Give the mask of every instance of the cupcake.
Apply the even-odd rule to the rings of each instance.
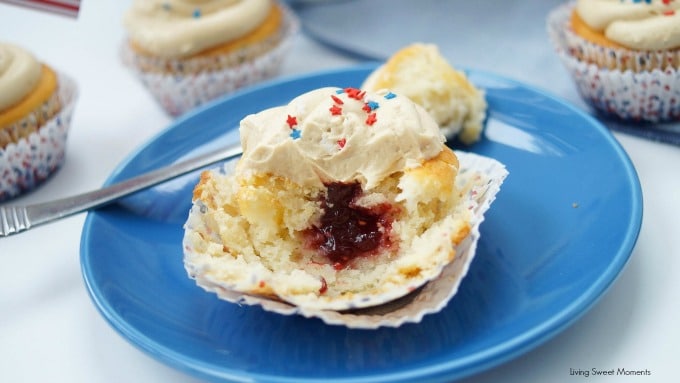
[[[406,321],[417,321],[424,313],[438,311],[454,292],[472,257],[481,215],[490,203],[506,173],[499,163],[480,165],[482,169],[496,168],[493,177],[478,169],[462,168],[457,155],[447,147],[437,124],[427,112],[408,98],[388,91],[368,92],[352,88],[321,88],[301,95],[286,105],[245,117],[240,128],[243,155],[232,171],[214,170],[204,172],[194,190],[193,205],[185,226],[184,263],[189,276],[200,286],[231,302],[262,305],[266,309],[286,314],[295,313],[319,317],[329,322],[362,327],[400,324]],[[359,315],[355,310],[378,306],[407,297],[441,275],[446,266],[456,262],[452,276],[442,279],[447,288],[435,287],[428,293],[408,298],[409,306],[388,319],[382,315]],[[438,293],[436,302],[429,298],[434,292]]]
[[[658,122],[680,120],[680,2],[665,0],[629,1],[609,0],[578,0],[561,6],[552,11],[548,18],[548,32],[565,66],[572,76],[581,96],[598,111],[607,116],[613,116],[625,121],[639,121]]]
[[[388,89],[410,98],[429,112],[447,136],[457,136],[461,142],[469,145],[479,140],[485,119],[487,106],[483,91],[477,88],[469,81],[464,73],[453,68],[440,53],[436,45],[417,43],[405,47],[398,51],[383,64],[369,75],[362,85],[362,89],[371,90]]]
[[[175,116],[236,89],[270,78],[276,74],[290,45],[291,38],[298,27],[297,19],[283,4],[273,0],[237,0],[233,1],[211,0],[196,1],[188,0],[135,0],[123,19],[128,36],[122,47],[122,60],[135,74],[168,113]]]
[[[64,159],[67,133],[78,89],[72,79],[56,71],[47,64],[39,62],[32,53],[16,45],[0,42],[0,201],[8,199],[30,190],[41,183],[60,167]]]

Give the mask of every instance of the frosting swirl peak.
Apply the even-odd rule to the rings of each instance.
[[[124,24],[131,39],[143,49],[153,55],[169,58],[177,58],[186,57],[223,43],[233,40],[245,35],[259,26],[267,17],[272,6],[271,0],[136,0],[125,15]]]

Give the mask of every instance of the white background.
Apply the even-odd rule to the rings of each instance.
[[[588,377],[588,382],[668,382],[678,380],[677,347],[680,342],[680,230],[677,225],[680,214],[680,148],[622,134],[614,133],[637,167],[644,195],[644,221],[635,251],[620,277],[599,303],[572,326],[546,343],[522,356],[496,368],[464,380],[469,383],[512,382],[578,382],[586,378],[569,375],[569,369],[611,368],[648,369],[653,374],[645,377]],[[16,236],[0,239],[0,382],[192,382],[196,380],[158,362],[135,348],[110,328],[100,316],[88,296],[80,274],[79,244],[84,215],[78,215]],[[128,154],[172,122],[118,61],[118,49],[123,37],[121,18],[130,1],[85,1],[78,20],[0,4],[0,39],[22,45],[53,66],[70,74],[80,86],[80,94],[69,138],[67,159],[62,169],[42,188],[13,202],[27,203],[47,200],[97,188]],[[457,56],[468,67],[487,69],[539,86],[583,107],[544,34],[526,36],[531,49],[523,55],[508,57],[508,66],[486,60],[473,43],[462,46]],[[348,66],[358,62],[326,48],[300,34],[283,68],[284,75]],[[545,14],[537,13],[524,18],[526,29],[544,31]],[[503,27],[483,32],[501,42],[509,37]],[[523,60],[547,71],[517,71],[523,64]]]

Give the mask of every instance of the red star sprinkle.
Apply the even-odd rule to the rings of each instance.
[[[344,148],[344,147],[346,143],[346,139],[344,138],[342,139],[337,141],[338,145],[339,145],[340,149]]]
[[[363,93],[360,89],[354,88],[344,88],[345,92],[348,96],[350,98],[357,99],[355,100],[360,100],[364,97],[365,93],[364,91]]]
[[[368,113],[372,110],[369,104],[365,104],[362,109],[364,111]]]
[[[336,96],[335,95],[331,95],[331,97],[336,104],[342,105],[344,104],[342,100]]]
[[[342,112],[342,108],[336,105],[334,105],[329,109],[332,115],[340,115]]]
[[[376,113],[370,113],[367,118],[365,122],[367,125],[372,126],[377,120],[377,118]]]
[[[286,121],[290,128],[292,128],[297,125],[297,118],[293,116],[288,115],[287,119]]]
[[[663,12],[663,15],[667,16],[671,16],[675,14],[675,11],[673,10],[667,10]]]

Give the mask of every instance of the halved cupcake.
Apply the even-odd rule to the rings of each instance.
[[[406,321],[417,321],[424,313],[438,311],[453,294],[473,255],[481,217],[506,174],[501,164],[486,164],[495,169],[493,177],[478,168],[460,169],[457,155],[446,146],[438,125],[426,111],[408,98],[388,91],[368,92],[352,88],[322,88],[300,95],[286,106],[269,109],[247,117],[241,122],[241,137],[244,153],[232,173],[204,172],[194,191],[194,204],[185,227],[184,249],[186,270],[199,285],[227,300],[262,305],[267,309],[283,313],[295,312],[327,319],[339,317],[342,324],[356,326],[398,325]],[[457,263],[454,275],[441,280],[446,286],[435,303],[425,294],[397,317],[378,316],[358,325],[356,312],[342,316],[350,310],[379,306],[406,296],[439,277],[447,266]],[[483,195],[486,202],[476,200]]]

